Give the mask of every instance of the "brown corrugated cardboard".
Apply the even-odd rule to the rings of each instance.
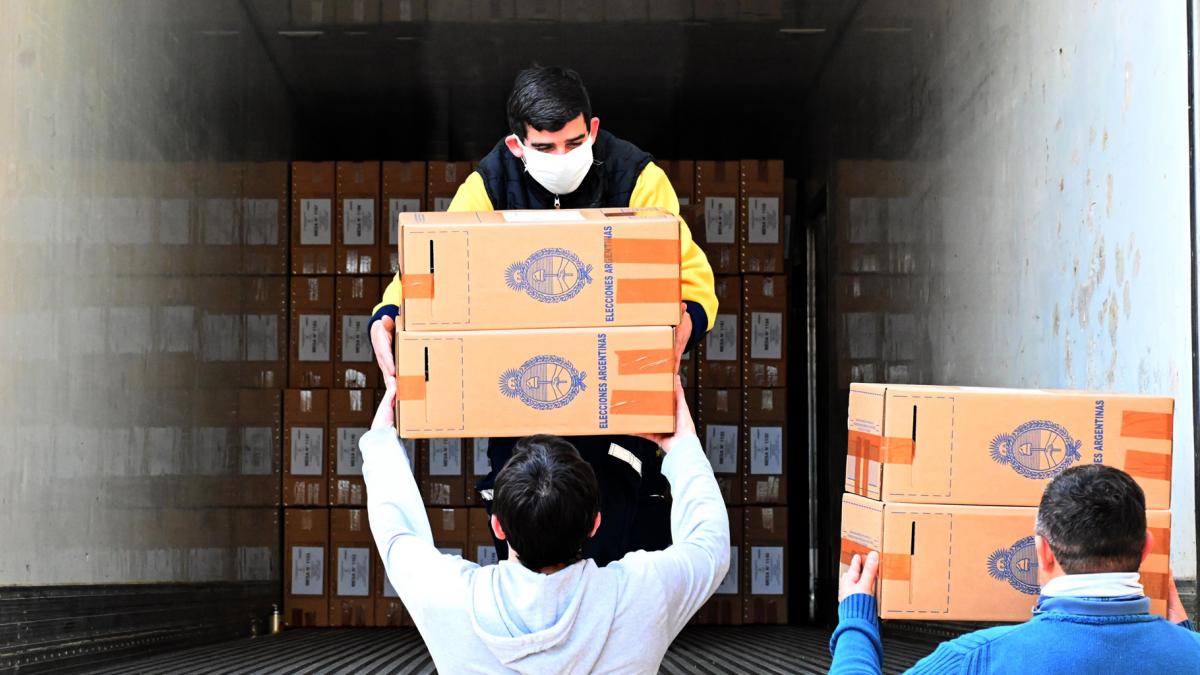
[[[743,613],[744,624],[786,624],[788,620],[788,535],[788,509],[784,507],[745,507],[744,512],[745,542],[741,553],[743,573],[746,585]]]
[[[333,386],[344,388],[373,388],[378,385],[379,374],[369,333],[369,325],[373,308],[382,296],[378,277],[344,276],[336,278],[335,320]]]
[[[841,533],[841,572],[845,571],[853,555],[875,550],[881,555],[878,597],[881,618],[992,621],[1027,621],[1038,597],[1037,559],[1033,540],[1037,508],[914,504],[877,501],[851,494],[844,494]],[[1170,512],[1163,510],[1147,510],[1147,525],[1154,536],[1154,549],[1142,566],[1142,581],[1154,612],[1165,615],[1170,545]]]
[[[381,18],[384,23],[408,23],[425,21],[427,17],[427,0],[381,0]]]
[[[695,203],[704,209],[703,228],[698,225],[691,227],[692,237],[706,254],[715,274],[738,274],[740,270],[740,231],[739,224],[740,167],[737,161],[718,162],[710,161],[696,161]]]
[[[435,546],[444,554],[464,556],[467,549],[469,539],[468,530],[468,509],[462,508],[437,508],[429,507],[427,513],[431,527]]]
[[[784,193],[784,169],[782,160],[741,160],[740,165],[740,271],[744,273],[765,274],[778,274],[785,272]]]
[[[786,389],[781,388],[745,389],[743,403],[743,439],[742,468],[744,501],[748,504],[765,504],[786,505],[788,494],[787,486],[788,448]]]
[[[425,444],[426,451],[421,461],[420,485],[427,504],[442,506],[461,506],[465,504],[465,493],[467,480],[464,474],[464,444],[461,438],[431,438]]]
[[[284,620],[289,628],[327,626],[329,621],[329,600],[326,579],[329,568],[329,509],[300,509],[286,508],[284,512]]]
[[[464,453],[466,457],[467,464],[465,468],[466,478],[466,486],[465,503],[470,506],[478,506],[484,503],[482,496],[476,488],[477,482],[487,476],[491,468],[491,463],[488,456],[489,438],[478,438],[464,439]]]
[[[743,279],[743,384],[747,387],[781,387],[786,385],[788,304],[787,299],[787,277],[782,275],[768,276],[746,275]]]
[[[353,26],[366,26],[380,23],[380,0],[336,0],[335,11],[335,19],[338,24]]]
[[[730,531],[730,565],[726,575],[714,594],[695,616],[692,623],[707,625],[739,625],[743,623],[743,601],[746,590],[746,583],[741,564],[741,554],[744,536],[744,510],[740,507],[730,507],[728,511]]]
[[[678,324],[680,297],[679,219],[674,215],[658,209],[557,210],[450,213],[400,213],[404,329],[408,331],[592,327],[597,326],[661,326]]]
[[[698,393],[698,415],[699,425],[697,429],[726,504],[739,505],[743,503],[743,477],[744,468],[739,447],[743,442],[743,410],[742,389],[717,389],[699,388]]]
[[[335,273],[340,274],[375,274],[381,271],[380,246],[380,163],[376,161],[362,162],[337,161],[336,166],[336,191],[337,199],[335,233]]]
[[[697,387],[696,354],[695,350],[689,350],[684,353],[680,360],[679,369],[682,386],[687,390],[693,390]]]
[[[358,447],[359,439],[370,428],[375,412],[374,390],[358,390],[333,389],[329,391],[329,431],[327,443],[327,470],[329,477],[329,503],[335,506],[366,506],[365,484],[362,477],[362,458]]]
[[[285,277],[201,277],[193,281],[193,295],[199,316],[187,316],[188,307],[170,309],[182,309],[183,313],[164,318],[164,322],[178,320],[177,330],[191,331],[193,319],[200,333],[200,367],[196,370],[200,386],[213,388],[230,387],[277,388],[285,384],[286,358],[287,287]],[[182,332],[178,337],[181,344],[189,339]]]
[[[1148,509],[1170,508],[1174,400],[1170,397],[1125,395],[1088,392],[860,384],[850,385],[846,490],[875,499],[906,502],[1020,506],[1037,506],[1047,482],[1070,466],[1088,463],[1106,464],[1127,471],[1144,489]]]
[[[742,383],[742,278],[735,276],[717,276],[714,287],[718,303],[718,312],[712,329],[699,345],[697,361],[699,387],[740,387]]]
[[[286,162],[250,162],[243,165],[241,215],[242,235],[244,244],[242,248],[242,272],[246,274],[286,274],[289,247],[288,226],[288,166]]]
[[[194,251],[196,210],[196,168],[192,163],[184,162],[167,163],[159,162],[151,165],[148,169],[159,186],[159,197],[156,204],[150,207],[156,212],[156,242],[155,253],[143,268],[150,272],[170,272],[181,277],[190,275],[194,272],[197,262]]]
[[[459,187],[466,179],[473,169],[471,162],[463,161],[456,162],[436,161],[430,161],[427,165],[427,178],[426,207],[434,211],[446,211]]]
[[[490,524],[490,517],[485,508],[472,508],[467,510],[467,516],[469,520],[467,558],[482,566],[498,563],[497,553]]]
[[[375,625],[375,609],[371,581],[373,561],[376,556],[372,537],[369,527],[367,510],[359,508],[335,508],[330,510],[330,557],[328,581],[329,605],[329,625],[362,627]]]
[[[378,627],[389,627],[412,626],[412,622],[395,590],[387,577],[382,560],[379,555],[378,551],[373,549],[374,561],[373,579],[375,612],[375,618],[374,625]]]
[[[416,212],[428,210],[426,203],[426,166],[424,162],[388,162],[382,163],[382,199],[381,203],[384,219],[381,231],[387,234],[380,237],[381,243],[380,258],[383,272],[391,274],[399,271],[398,242],[398,215],[403,212]]]
[[[331,162],[292,162],[291,234],[291,270],[293,274],[334,274],[334,236],[335,164]]]
[[[659,160],[654,161],[666,174],[676,194],[680,207],[688,206],[695,203],[694,195],[696,178],[695,163],[691,160]]]
[[[288,389],[284,394],[283,505],[288,506],[326,506],[328,502],[325,472],[326,440],[328,433],[328,391],[317,389]]]
[[[335,285],[333,277],[295,276],[290,279],[291,300],[290,341],[288,383],[292,388],[313,387],[330,387],[333,382],[333,349],[335,301]]]
[[[198,199],[197,204],[198,227],[197,238],[194,248],[195,269],[205,274],[237,274],[242,272],[241,248],[243,241],[241,230],[241,214],[238,206],[242,190],[242,166],[234,163],[204,163],[196,165]]]
[[[237,426],[235,442],[239,443],[240,455],[238,462],[240,494],[233,497],[240,503],[268,506],[281,504],[282,393],[277,389],[245,389],[238,392],[237,409],[235,414]]]

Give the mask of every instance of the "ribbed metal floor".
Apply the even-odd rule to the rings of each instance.
[[[415,629],[291,630],[279,636],[239,640],[91,669],[83,672],[107,675],[199,674],[203,673],[308,674],[426,674],[435,672],[431,659]],[[676,675],[699,673],[775,673],[780,674],[825,673],[829,667],[828,631],[803,627],[756,626],[752,627],[690,627],[681,634],[665,657],[661,672]],[[922,640],[912,641],[885,637],[887,655],[886,672],[900,672],[931,651],[934,644]]]

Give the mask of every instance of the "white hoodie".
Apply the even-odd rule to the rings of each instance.
[[[672,485],[671,525],[674,544],[662,552],[634,552],[602,569],[585,559],[550,575],[536,573],[511,560],[486,567],[437,551],[411,468],[393,429],[378,429],[364,434],[360,441],[370,524],[388,577],[420,631],[440,673],[655,673],[671,641],[719,585],[729,566],[729,524],[720,491],[697,438],[677,441],[663,462],[662,471]]]

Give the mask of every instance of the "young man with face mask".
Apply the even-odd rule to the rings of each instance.
[[[535,66],[519,73],[507,103],[510,133],[485,156],[459,189],[448,211],[621,207],[657,207],[679,214],[679,202],[666,175],[649,154],[601,129],[599,118],[593,116],[587,91],[578,75],[568,68]],[[656,447],[642,439],[626,436],[587,436],[568,439],[592,466],[600,483],[603,526],[585,547],[585,554],[602,565],[638,548],[658,550],[670,543],[665,502],[661,497],[666,491]],[[677,360],[710,330],[718,309],[711,267],[685,225],[681,229],[681,315],[676,334],[675,356]],[[379,366],[388,384],[395,378],[393,340],[401,290],[398,274],[388,287],[372,318],[371,338]],[[493,472],[477,486],[490,510],[495,474],[511,454],[515,438],[493,438],[488,446]],[[500,556],[504,555],[504,542],[498,542]]]

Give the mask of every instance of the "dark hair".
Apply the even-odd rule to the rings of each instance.
[[[1049,483],[1044,492],[1038,509],[1037,534],[1046,540],[1065,573],[1136,572],[1140,566],[1147,533],[1144,492],[1129,475],[1115,468],[1094,464],[1075,467],[1065,471]]]
[[[512,455],[495,478],[493,509],[503,528],[508,542],[518,553],[521,564],[536,572],[550,566],[575,562],[582,558],[582,547],[590,536],[599,507],[599,486],[593,470],[572,444],[557,436],[536,435],[521,439],[516,443]]]
[[[586,123],[590,123],[592,115],[590,101],[587,91],[579,75],[573,70],[558,66],[544,67],[535,65],[518,73],[507,103],[507,116],[510,129],[518,138],[525,140],[527,133],[527,125],[539,131],[557,131],[582,114]]]

